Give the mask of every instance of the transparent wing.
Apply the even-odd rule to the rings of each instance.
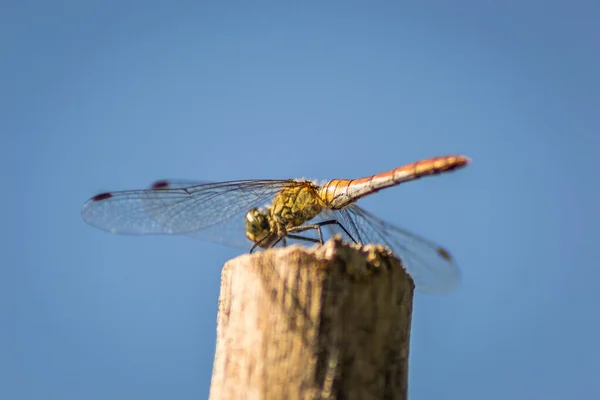
[[[332,212],[336,217],[356,240],[362,243],[377,243],[386,245],[402,260],[407,271],[415,282],[416,288],[423,292],[436,293],[447,293],[457,287],[460,282],[460,272],[454,260],[448,251],[436,244],[428,240],[385,222],[358,206],[354,204],[340,210]]]
[[[247,245],[244,229],[244,215],[250,208],[265,206],[282,187],[298,185],[296,180],[253,180],[222,182],[217,183],[168,180],[154,182],[150,189],[102,193],[91,198],[82,208],[82,216],[87,223],[100,229],[114,233],[139,235],[154,234],[187,234],[230,245]]]

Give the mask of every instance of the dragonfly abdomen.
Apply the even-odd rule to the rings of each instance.
[[[448,155],[419,161],[372,176],[367,177],[354,180],[336,179],[329,181],[320,188],[319,195],[329,209],[340,209],[356,201],[362,197],[376,192],[382,189],[400,184],[401,183],[418,179],[424,176],[435,175],[466,166],[471,161],[467,157],[455,155]]]

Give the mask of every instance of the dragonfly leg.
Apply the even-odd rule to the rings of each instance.
[[[252,253],[258,246],[259,246],[260,240],[259,242],[255,242],[252,246],[249,252],[251,255]]]
[[[329,220],[327,221],[320,222],[317,224],[321,226],[330,225],[338,225],[345,233],[354,243],[358,243],[357,241],[348,231],[339,221],[335,220]]]
[[[276,246],[281,241],[283,241],[283,247],[287,245],[285,238],[287,236],[292,239],[308,241],[310,242],[324,244],[321,226],[334,225],[338,225],[351,240],[355,243],[357,243],[357,241],[339,221],[332,219],[333,220],[322,221],[314,224],[292,227],[287,230],[287,235],[280,236],[273,240],[273,236],[267,235],[263,238],[254,244],[250,250],[250,254],[258,247],[270,248]],[[298,235],[294,235],[291,233],[297,233],[306,231],[312,229],[316,230],[319,238],[317,239],[305,237]]]
[[[321,242],[317,239],[301,236],[300,235],[288,234],[287,237],[293,239],[306,241],[314,243],[319,243]]]
[[[285,237],[286,236],[281,236],[279,237],[267,246],[269,248],[275,247],[280,241],[283,241],[284,248],[286,246]]]
[[[305,225],[293,227],[288,229],[288,232],[302,232],[307,230],[314,229],[317,231],[319,238],[317,241],[315,238],[315,242],[322,244],[324,243],[322,238],[321,225],[319,224],[313,224],[309,225]]]
[[[258,247],[262,247],[269,248],[274,246],[283,238],[277,238],[277,240],[273,241],[273,236],[271,235],[266,235],[261,239],[254,243],[250,250],[250,254]],[[273,242],[269,244],[269,241]]]
[[[287,232],[302,232],[311,229],[316,229],[319,237],[318,243],[319,242],[323,245],[323,240],[321,227],[328,225],[338,225],[353,242],[358,243],[354,238],[348,231],[339,221],[335,220],[329,220],[325,221],[319,222],[315,224],[305,225],[289,228]]]

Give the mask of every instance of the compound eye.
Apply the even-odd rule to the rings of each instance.
[[[246,213],[245,222],[246,235],[251,241],[256,242],[264,237],[269,234],[270,230],[270,225],[267,217],[265,213],[261,211],[256,208],[252,208]]]
[[[251,208],[246,214],[246,218],[245,218],[248,223],[256,223],[257,219],[257,218],[259,215],[260,214],[257,208]]]

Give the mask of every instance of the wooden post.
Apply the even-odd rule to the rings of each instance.
[[[210,400],[249,399],[407,399],[409,340],[414,284],[397,259],[384,247],[375,245],[362,246],[345,244],[334,238],[324,245],[310,249],[294,246],[241,256],[226,263],[222,273],[218,319],[216,352],[210,394]]]

